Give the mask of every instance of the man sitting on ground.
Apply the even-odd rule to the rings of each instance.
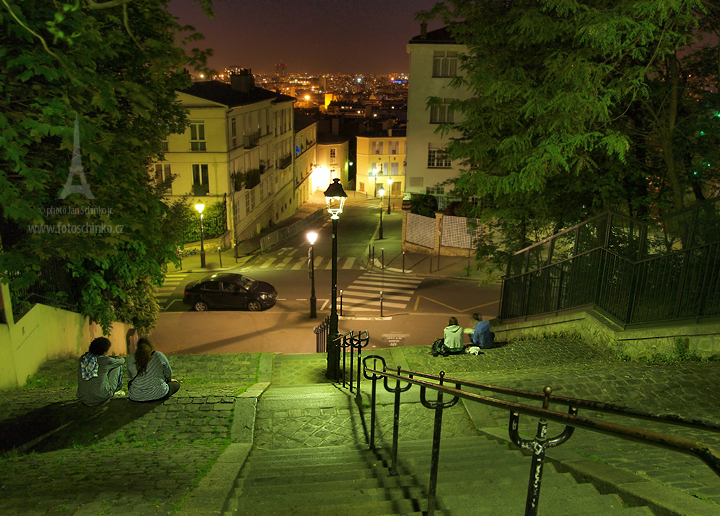
[[[475,323],[474,331],[471,337],[472,343],[482,349],[488,349],[493,347],[494,341],[494,333],[490,331],[490,327],[489,322],[482,319],[482,315],[478,313],[473,313],[473,320]]]

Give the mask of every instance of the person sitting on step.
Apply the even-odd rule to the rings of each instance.
[[[78,366],[78,388],[76,394],[78,399],[87,406],[94,406],[103,404],[113,397],[124,397],[126,392],[122,391],[123,383],[123,377],[122,366],[125,362],[124,357],[106,356],[111,346],[110,340],[105,337],[98,337],[91,342],[89,349],[80,359]]]
[[[462,353],[465,347],[464,342],[464,333],[463,328],[458,325],[458,320],[454,317],[450,317],[448,325],[444,330],[444,356],[451,354]]]
[[[471,337],[472,343],[482,349],[488,349],[493,347],[494,341],[494,333],[490,331],[490,327],[489,322],[482,319],[482,315],[478,313],[474,313],[472,317],[474,322],[474,331]]]
[[[130,400],[140,402],[164,400],[180,390],[180,382],[172,378],[172,370],[166,357],[161,351],[154,351],[150,339],[143,337],[138,340],[136,352],[128,357],[128,372],[130,379],[128,386]]]

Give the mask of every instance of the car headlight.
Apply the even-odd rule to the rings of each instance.
[[[268,299],[270,296],[267,294],[260,294],[259,298],[260,297],[262,299]]]

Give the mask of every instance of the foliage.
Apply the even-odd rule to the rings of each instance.
[[[205,239],[216,238],[224,234],[227,230],[226,207],[225,202],[219,201],[207,206],[203,212],[203,235]],[[183,238],[183,242],[196,242],[200,240],[200,222],[198,213],[191,205],[186,205],[184,216],[187,221]]]
[[[191,84],[183,68],[202,66],[208,52],[185,51],[179,46],[199,38],[190,27],[180,27],[167,10],[168,0],[130,0],[125,2],[81,0],[60,2],[41,0],[1,0],[0,21],[3,37],[0,43],[0,104],[0,224],[2,281],[21,288],[36,281],[42,263],[51,259],[66,264],[82,292],[81,312],[101,324],[107,334],[113,320],[128,322],[146,330],[152,328],[157,311],[150,286],[161,284],[168,260],[174,259],[175,244],[181,240],[182,229],[174,218],[181,206],[165,203],[147,173],[153,159],[161,156],[161,142],[170,133],[183,133],[187,123],[185,111],[176,101],[175,91]],[[58,197],[69,177],[76,119],[78,123],[82,168],[93,198],[74,192],[65,198]],[[184,41],[176,42],[176,36],[188,33]],[[209,0],[202,0],[203,8],[209,8]]]
[[[421,215],[427,217],[435,218],[435,213],[438,209],[438,204],[437,200],[434,196],[427,194],[415,194],[411,196],[411,213]]]
[[[456,194],[466,199],[481,198],[492,202],[480,215],[468,204],[466,215],[498,220],[496,226],[504,231],[518,226],[517,235],[504,234],[505,241],[494,244],[509,253],[524,247],[532,231],[525,231],[529,222],[536,231],[555,233],[609,207],[643,219],[684,207],[690,199],[704,199],[720,184],[720,132],[717,48],[705,43],[699,32],[719,32],[717,3],[694,0],[549,0],[468,2],[447,0],[416,16],[421,20],[442,19],[456,40],[468,49],[461,59],[462,76],[453,80],[453,86],[469,91],[472,97],[452,103],[458,124],[440,126],[440,131],[452,137],[446,150],[453,159],[462,161],[466,169],[455,181]]]

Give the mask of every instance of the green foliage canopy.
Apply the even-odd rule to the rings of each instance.
[[[528,243],[534,233],[545,237],[608,207],[642,218],[682,208],[693,199],[702,199],[718,186],[720,135],[717,37],[708,44],[702,36],[718,32],[719,9],[714,2],[697,0],[491,0],[476,2],[447,0],[416,16],[420,21],[443,20],[458,43],[468,47],[461,59],[462,76],[454,79],[453,86],[471,91],[471,98],[453,102],[457,123],[439,129],[452,137],[446,150],[452,158],[462,160],[467,170],[455,181],[456,192],[466,200],[476,196],[491,201],[483,214],[516,235],[507,244],[516,250]]]
[[[63,263],[81,290],[80,311],[109,331],[113,320],[134,324],[142,332],[153,328],[157,314],[153,285],[160,285],[183,231],[176,216],[182,206],[166,204],[148,176],[152,160],[161,156],[161,142],[170,133],[183,133],[187,122],[184,110],[176,100],[176,91],[191,84],[185,68],[203,66],[209,51],[183,51],[177,38],[187,33],[184,43],[199,38],[190,27],[181,27],[167,10],[168,0],[91,1],[0,0],[0,92],[0,235],[2,246],[0,269],[2,280],[19,290],[37,281],[43,262]],[[77,193],[58,198],[68,178],[73,151],[74,121],[78,119],[83,171],[93,198]],[[99,225],[112,228],[112,232],[81,229]]]

